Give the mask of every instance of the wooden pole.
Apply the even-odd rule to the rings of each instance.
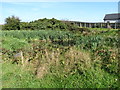
[[[81,28],[82,26],[81,22],[80,24],[79,24]]]
[[[20,51],[21,57],[22,64],[24,67],[24,60],[23,53],[24,52]]]
[[[84,23],[84,27],[86,27],[86,23]]]
[[[110,28],[110,23],[111,22],[107,21],[107,28]]]
[[[100,23],[101,29],[102,27],[102,23]]]
[[[91,23],[89,23],[89,28],[91,28]]]
[[[96,23],[94,23],[94,28],[96,28]]]
[[[82,24],[82,27],[84,27],[84,23],[80,23]]]
[[[115,30],[116,28],[116,21],[115,23]]]

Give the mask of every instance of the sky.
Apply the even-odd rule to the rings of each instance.
[[[13,15],[18,17],[22,20],[20,21],[28,22],[44,18],[49,18],[47,19],[54,18],[60,20],[80,21],[85,22],[103,22],[103,17],[104,19],[105,14],[118,13],[118,2],[0,2],[0,7],[1,5],[0,12],[0,24],[4,24],[5,22],[5,18],[6,18]]]

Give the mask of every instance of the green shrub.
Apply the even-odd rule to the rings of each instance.
[[[5,22],[7,23],[5,24],[3,29],[8,30],[20,30],[20,19],[17,17],[14,16],[6,18]]]

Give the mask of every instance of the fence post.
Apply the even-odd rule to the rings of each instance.
[[[116,21],[115,23],[115,30],[116,28]]]
[[[89,23],[89,28],[91,28],[91,23]]]
[[[86,28],[86,23],[84,23],[84,27]]]
[[[94,28],[96,28],[96,23],[94,23]]]
[[[100,23],[100,27],[102,28],[102,23]]]
[[[81,22],[80,24],[79,24],[81,28],[82,26]]]

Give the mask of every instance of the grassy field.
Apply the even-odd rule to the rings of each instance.
[[[119,76],[118,71],[118,30],[99,29],[95,29],[89,28],[87,29],[81,29],[78,31],[71,31],[49,30],[23,30],[17,31],[19,30],[2,31],[0,32],[0,36],[2,44],[1,53],[2,51],[2,87],[5,88],[119,88],[118,81]]]

